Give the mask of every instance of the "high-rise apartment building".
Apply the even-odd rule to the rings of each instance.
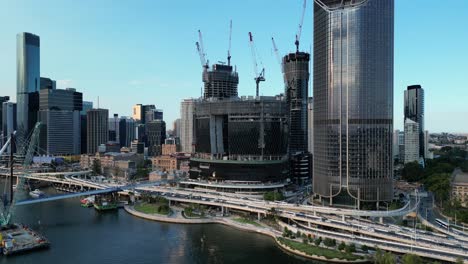
[[[180,137],[182,152],[190,153],[194,152],[193,144],[194,142],[194,121],[195,105],[196,99],[186,99],[181,102],[181,111]]]
[[[37,120],[38,96],[38,92],[40,89],[40,37],[26,32],[17,34],[17,131],[17,136],[19,139],[19,146],[21,145],[21,141],[27,137]]]
[[[323,0],[314,4],[314,133],[313,191],[321,198],[326,198],[330,204],[337,203],[356,204],[359,209],[361,202],[391,201],[393,197],[393,170],[392,147],[393,121],[393,80],[394,24],[394,0],[345,0],[341,1],[331,0]]]
[[[418,123],[410,119],[405,120],[404,132],[405,130],[404,137],[404,146],[405,144],[404,153],[404,163],[417,162],[419,161],[420,155],[419,148],[420,150],[420,140],[419,131],[420,131]]]
[[[405,123],[407,119],[409,119],[417,123],[419,128],[419,156],[425,158],[426,150],[424,135],[424,113],[425,109],[424,104],[424,89],[419,85],[412,85],[407,87],[407,90],[404,91],[404,117]]]
[[[97,153],[99,145],[108,143],[108,119],[109,111],[106,109],[91,109],[87,111],[87,153],[92,154]]]
[[[39,110],[38,119],[41,123],[40,141],[39,143],[42,154],[54,155],[77,154],[81,154],[81,128],[80,111],[82,111],[82,93],[76,92],[74,88],[60,89],[55,89],[55,86],[45,86],[40,90],[39,97]]]

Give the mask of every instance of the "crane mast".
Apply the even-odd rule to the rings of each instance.
[[[253,40],[253,36],[251,32],[249,32],[249,42],[251,49],[252,56],[254,67],[255,77],[254,79],[256,83],[256,97],[260,96],[259,95],[259,83],[266,80],[264,76],[265,74],[265,70],[263,67],[260,73],[258,72],[258,68],[256,52],[255,46]]]
[[[306,5],[306,1],[308,0],[304,0],[303,3],[302,13],[300,21],[296,35],[295,46],[296,44],[296,52],[299,52],[299,46],[302,30],[305,15]]]
[[[199,54],[201,64],[204,69],[208,69],[209,67],[209,63],[207,59],[206,61],[206,54],[204,50],[202,34],[200,30],[198,30],[199,40],[200,41],[196,42],[197,51]]]
[[[229,46],[227,54],[228,66],[230,66],[231,54],[231,45],[232,29],[232,20],[230,20],[229,38]]]
[[[272,36],[271,40],[272,40],[273,49],[279,65],[280,65],[281,69],[281,72],[283,72],[283,68],[281,58],[279,54],[279,51],[275,42],[274,38]]]

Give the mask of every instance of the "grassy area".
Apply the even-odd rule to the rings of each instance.
[[[156,203],[155,204],[151,203],[141,203],[134,206],[135,210],[136,210],[143,213],[150,214],[155,214],[168,215],[170,211],[169,207],[168,206],[164,204],[160,204]]]
[[[261,227],[263,226],[258,223],[254,221],[249,219],[243,218],[237,217],[239,218],[235,218],[231,219],[233,220],[240,223],[245,224],[250,224],[256,226]]]
[[[307,244],[279,237],[278,240],[281,244],[285,245],[291,248],[302,252],[308,255],[322,256],[328,259],[332,259],[334,258],[348,260],[352,261],[353,260],[357,260],[363,257],[356,256],[350,253],[343,252],[336,250],[329,249],[315,246],[316,245]]]

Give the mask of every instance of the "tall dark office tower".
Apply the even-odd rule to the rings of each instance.
[[[390,201],[393,197],[392,175],[393,171],[392,149],[393,117],[393,62],[394,30],[394,0],[346,0],[342,1],[330,0],[322,0],[320,4],[314,3],[314,139],[313,192],[320,197],[329,199],[330,204],[337,203],[355,204],[359,207],[361,202],[369,202]]]
[[[153,120],[155,121],[151,121],[146,124],[146,131],[148,146],[148,155],[151,156],[156,156],[161,155],[161,151],[162,151],[161,147],[164,142],[166,138],[166,125],[164,121],[162,120]]]
[[[229,98],[238,96],[238,88],[239,78],[237,73],[232,66],[217,64],[212,65],[212,70],[205,69],[203,72],[204,92],[204,98]]]
[[[109,114],[107,109],[92,109],[87,111],[87,153],[92,154],[97,153],[99,145],[108,143],[108,114]]]
[[[425,151],[424,128],[424,92],[423,88],[419,85],[412,85],[407,87],[407,89],[404,93],[404,120],[410,119],[415,122],[419,125],[419,156],[425,158]]]
[[[16,130],[17,130],[16,122],[17,108],[16,103],[10,102],[3,102],[2,107],[2,122],[1,124],[4,137],[7,137]],[[8,148],[8,153],[10,150],[10,148]],[[6,138],[2,138],[5,140],[6,142]],[[2,145],[3,147],[3,143],[2,141]]]
[[[308,91],[309,69],[310,54],[302,52],[290,53],[283,58],[283,63],[285,86],[286,101],[289,109],[289,115],[288,119],[289,125],[289,154],[294,155],[298,153],[305,153],[308,149],[308,134],[307,130],[308,118]]]
[[[76,92],[74,88],[60,89],[55,89],[51,85],[40,90],[39,109],[38,119],[41,123],[40,144],[42,154],[61,155],[71,154],[73,155],[80,154],[81,150],[81,129],[80,112],[83,108],[82,93]]]
[[[129,147],[131,146],[131,142],[135,139],[135,122],[132,118],[122,117],[121,118],[119,122],[119,138],[120,146],[125,147]]]
[[[9,101],[9,96],[0,96],[0,143],[3,147],[3,143],[6,136],[7,137],[6,133],[4,133],[2,123],[3,125],[3,103]]]
[[[29,33],[19,33],[17,36],[17,124],[19,145],[21,148],[21,141],[25,139],[34,125],[37,119],[38,92],[40,88],[40,37]]]
[[[83,107],[81,112],[80,113],[80,117],[81,125],[80,123],[81,137],[81,151],[80,151],[82,154],[87,153],[87,111],[93,108],[93,103],[88,101],[83,101]]]

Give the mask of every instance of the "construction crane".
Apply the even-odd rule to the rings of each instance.
[[[260,73],[258,71],[257,58],[256,53],[256,49],[253,41],[253,37],[251,32],[249,32],[249,43],[251,48],[253,63],[254,65],[255,77],[254,79],[256,83],[256,95],[258,98],[259,94],[259,83],[263,81],[265,81],[264,74],[265,76],[265,70],[263,67]]]
[[[227,54],[228,54],[227,56],[228,66],[230,66],[231,54],[231,45],[232,29],[232,20],[230,20],[229,36],[229,46]]]
[[[295,46],[296,44],[296,52],[299,52],[299,46],[302,30],[305,13],[306,7],[306,1],[308,0],[304,0],[303,5],[302,13],[301,18],[296,35]]]
[[[209,67],[209,63],[207,59],[206,58],[206,54],[204,50],[202,34],[200,30],[198,30],[199,40],[196,44],[197,50],[199,54],[201,64],[204,69],[208,69]]]
[[[283,68],[281,58],[279,54],[278,48],[277,47],[274,39],[272,36],[271,40],[272,40],[273,49],[279,65],[280,65],[281,69],[281,72],[283,72]]]

